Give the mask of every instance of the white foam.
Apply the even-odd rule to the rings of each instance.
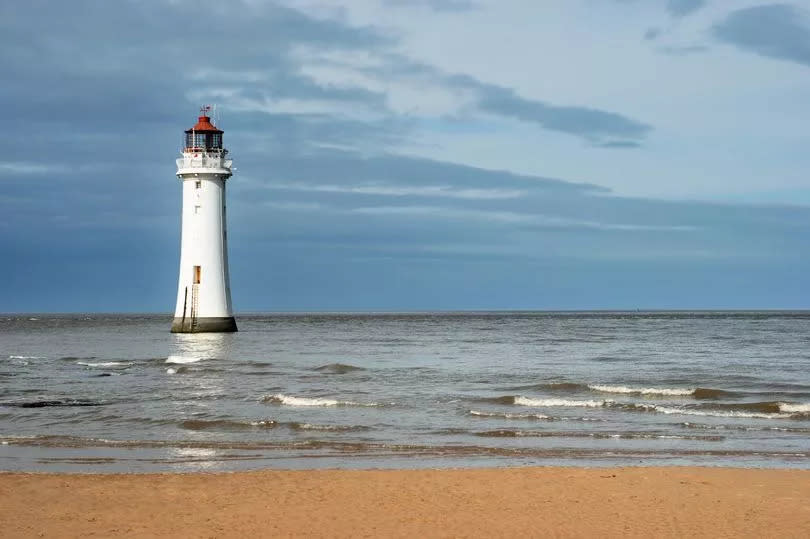
[[[779,403],[779,409],[781,412],[792,413],[810,413],[810,403],[797,404],[783,403]]]
[[[705,410],[686,409],[655,405],[640,405],[646,409],[652,410],[660,413],[672,415],[686,415],[716,417],[737,418],[777,419],[790,418],[792,414],[786,413],[767,413],[739,411]]]
[[[483,411],[470,410],[468,414],[475,416],[508,419],[536,419],[540,420],[545,419],[550,419],[549,416],[541,414],[524,414],[504,413],[482,412]]]
[[[341,401],[333,399],[297,397],[280,394],[276,394],[269,397],[265,397],[264,401],[269,401],[288,406],[311,407],[349,406],[378,406],[378,403],[361,403],[350,401]]]
[[[91,367],[124,367],[132,365],[132,362],[118,362],[114,361],[108,362],[85,362],[79,361],[75,364],[79,365]]]
[[[519,396],[515,398],[515,404],[517,405],[537,407],[601,407],[614,401],[604,400],[584,400],[586,401],[563,399],[533,399]]]
[[[588,388],[595,391],[610,393],[623,394],[661,395],[666,396],[686,396],[695,394],[695,389],[665,388],[635,388],[624,386],[596,385],[589,385]]]
[[[39,359],[45,359],[41,356],[34,356],[14,355],[9,355],[8,358],[14,360],[20,360]]]
[[[166,371],[166,373],[170,375],[178,373],[176,372],[178,371],[174,368],[168,368]]]
[[[202,359],[200,358],[184,356],[171,355],[166,359],[165,363],[180,364],[194,363],[199,361]]]

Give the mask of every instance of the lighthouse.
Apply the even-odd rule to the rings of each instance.
[[[172,333],[235,332],[237,328],[232,310],[227,250],[226,209],[226,181],[232,174],[232,163],[223,144],[223,131],[214,126],[209,115],[211,106],[204,106],[195,126],[185,131],[182,157],[176,160],[178,177],[182,186],[181,250],[176,308],[171,329]]]

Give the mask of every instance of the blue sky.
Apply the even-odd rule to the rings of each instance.
[[[34,0],[0,3],[0,93],[4,145],[0,165],[0,312],[172,311],[175,296],[179,243],[180,186],[173,173],[182,133],[194,123],[200,104],[215,103],[237,171],[228,184],[229,237],[233,299],[237,311],[294,310],[810,308],[810,150],[810,2],[695,0],[343,0],[159,0],[58,3]]]

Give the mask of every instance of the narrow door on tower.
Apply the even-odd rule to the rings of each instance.
[[[201,266],[194,266],[193,275],[193,284],[200,284],[201,280]]]

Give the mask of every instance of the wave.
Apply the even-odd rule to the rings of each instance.
[[[683,422],[679,426],[690,429],[713,430],[733,430],[740,431],[763,432],[782,432],[796,434],[810,434],[810,428],[802,427],[767,426],[721,425],[712,425],[699,423]]]
[[[290,406],[309,407],[353,406],[370,407],[383,406],[378,403],[362,403],[351,401],[341,401],[333,399],[299,397],[283,395],[282,393],[269,396],[265,396],[262,400],[263,402]]]
[[[325,425],[293,422],[288,424],[293,430],[314,431],[347,432],[362,431],[370,430],[370,427],[359,425]]]
[[[563,407],[612,408],[630,411],[656,412],[671,415],[675,414],[701,416],[765,419],[777,419],[798,418],[810,416],[810,403],[761,402],[743,403],[716,403],[701,405],[680,406],[645,403],[624,403],[611,400],[580,400],[556,398],[530,398],[517,395],[504,396],[478,399],[480,401],[494,404],[526,406],[531,407]]]
[[[90,367],[127,367],[133,365],[133,362],[121,361],[95,362],[77,361],[75,364]]]
[[[347,364],[337,363],[333,363],[325,365],[311,369],[318,372],[330,374],[346,374],[352,372],[365,370],[364,368],[351,365]]]
[[[14,355],[10,355],[9,354],[8,359],[15,360],[20,360],[41,359],[45,359],[44,357],[40,356],[36,356]]]
[[[329,425],[293,422],[281,422],[271,419],[265,419],[256,421],[236,420],[206,420],[196,419],[194,420],[187,420],[180,423],[180,427],[187,430],[199,431],[208,430],[225,431],[244,430],[273,429],[281,427],[286,427],[292,430],[303,431],[336,432],[343,432],[369,430],[369,427],[354,425]]]
[[[694,394],[695,389],[656,388],[633,388],[625,386],[595,385],[587,385],[588,389],[598,392],[637,395],[651,395],[674,396],[686,396]]]
[[[523,406],[542,407],[602,407],[610,404],[614,401],[606,400],[581,400],[559,399],[554,398],[548,399],[535,399],[518,396],[514,398],[514,404]]]
[[[517,405],[533,407],[601,407],[614,402],[609,400],[577,400],[553,398],[537,399],[524,397],[519,395],[509,395],[505,396],[477,399],[481,402],[508,405]]]
[[[572,382],[553,382],[509,387],[504,389],[508,390],[523,391],[529,390],[569,393],[594,392],[631,395],[660,396],[691,396],[698,399],[714,399],[724,397],[734,396],[735,394],[724,390],[709,388],[683,388],[633,387],[622,385],[594,384],[587,384]]]
[[[587,384],[583,384],[571,382],[553,382],[551,383],[545,383],[524,385],[505,388],[507,390],[523,391],[528,390],[548,391],[569,392],[574,392],[585,391],[589,388]]]
[[[551,417],[543,414],[521,413],[509,413],[487,412],[473,410],[469,410],[468,414],[475,417],[497,418],[502,419],[508,419],[545,420],[551,419]]]
[[[735,394],[724,390],[709,388],[658,388],[654,387],[640,388],[617,385],[599,385],[596,384],[587,386],[588,390],[607,393],[634,395],[657,396],[691,396],[700,399],[714,399],[732,396]]]
[[[0,405],[9,407],[28,408],[61,407],[78,406],[101,406],[105,404],[101,402],[81,399],[56,399],[52,400],[22,401],[0,403]]]
[[[240,430],[262,428],[275,428],[279,424],[275,421],[270,419],[257,421],[214,420],[203,420],[198,419],[194,420],[187,420],[180,423],[181,427],[187,430],[201,431],[202,430]]]
[[[478,432],[474,435],[481,437],[529,437],[552,438],[578,438],[611,439],[654,440],[684,440],[707,441],[723,441],[726,437],[717,435],[688,435],[666,434],[651,432],[592,432],[570,431],[565,432],[543,431],[530,431],[506,429],[499,429],[490,431]]]
[[[810,414],[810,403],[793,404],[791,403],[779,403],[779,408],[782,412],[789,413],[799,414],[801,415]]]
[[[650,404],[623,404],[619,407],[629,410],[633,410],[655,412],[670,415],[685,415],[711,417],[762,419],[787,419],[793,417],[793,414],[780,412],[778,406],[775,409],[764,405],[771,403],[758,403],[762,406],[759,412],[753,404],[749,405],[727,405],[726,409],[716,408],[678,407]]]

